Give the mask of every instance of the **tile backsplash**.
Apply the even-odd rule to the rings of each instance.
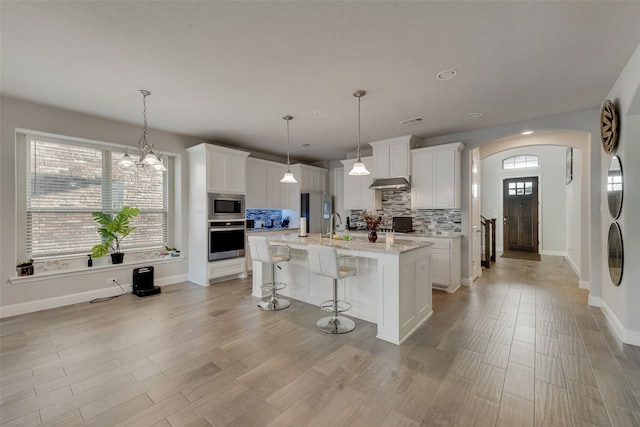
[[[431,231],[450,232],[461,232],[462,212],[458,209],[411,209],[411,194],[410,190],[383,190],[381,195],[382,205],[382,209],[376,211],[382,216],[382,221],[378,229],[388,229],[392,228],[392,218],[395,216],[413,216],[413,228],[418,231],[429,231],[429,225],[434,225]],[[350,222],[352,228],[366,228],[366,224],[363,218],[364,214],[364,210],[350,210]]]
[[[283,210],[265,209],[246,209],[246,219],[252,220],[256,220],[256,228],[258,223],[260,220],[264,224],[269,220],[270,220],[279,227],[283,219]]]

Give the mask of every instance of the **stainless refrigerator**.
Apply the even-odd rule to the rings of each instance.
[[[315,193],[301,193],[301,217],[305,217],[307,220],[308,233],[321,233],[326,234],[330,232],[330,217],[332,213],[332,196]]]

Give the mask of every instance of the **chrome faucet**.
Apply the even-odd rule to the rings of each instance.
[[[338,225],[341,225],[342,223],[339,213],[335,212],[333,212],[330,217],[330,237],[332,240],[334,233],[335,235],[335,223],[334,218],[336,215],[339,221]]]

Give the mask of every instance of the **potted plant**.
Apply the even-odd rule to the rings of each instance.
[[[129,220],[139,215],[139,209],[127,206],[123,206],[121,210],[113,218],[110,214],[102,212],[93,212],[92,215],[94,220],[102,226],[96,231],[103,237],[103,243],[95,245],[91,251],[91,255],[96,258],[106,255],[111,248],[112,251],[111,256],[113,264],[119,264],[123,262],[124,254],[120,250],[120,242],[138,227],[131,226]]]
[[[33,263],[33,259],[29,259],[28,261],[19,263],[16,268],[18,276],[22,276],[33,275],[34,273]]]

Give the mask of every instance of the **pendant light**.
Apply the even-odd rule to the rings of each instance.
[[[354,176],[361,176],[370,174],[361,158],[360,150],[361,128],[360,111],[360,107],[361,97],[365,96],[366,91],[362,90],[358,90],[353,93],[353,96],[358,98],[358,137],[357,156],[357,160],[354,164],[352,170],[347,174]]]
[[[137,144],[139,155],[139,157],[136,161],[129,156],[129,150],[125,148],[125,154],[118,162],[118,166],[127,167],[135,165],[143,167],[153,166],[155,170],[166,171],[166,167],[164,165],[160,155],[155,150],[153,145],[148,143],[147,138],[147,133],[148,129],[147,125],[146,108],[146,97],[152,93],[147,90],[139,90],[143,97],[143,114],[144,122],[143,133]]]
[[[293,116],[287,115],[283,117],[287,124],[287,162],[288,170],[280,181],[282,183],[291,184],[298,183],[294,176],[290,169],[289,145],[290,144],[289,137],[289,121],[293,119]]]

